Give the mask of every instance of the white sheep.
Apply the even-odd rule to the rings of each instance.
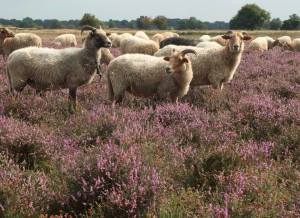
[[[116,58],[109,64],[107,73],[108,77],[108,97],[112,102],[112,106],[122,101],[126,91],[127,91],[133,95],[140,97],[162,97],[166,94],[170,94],[172,101],[178,103],[178,98],[184,95],[188,92],[190,83],[193,77],[193,73],[190,61],[184,54],[196,52],[192,50],[185,50],[180,52],[175,52],[169,57],[157,57],[141,54],[130,54],[122,55]],[[170,61],[168,65],[166,61]]]
[[[149,36],[143,31],[137,31],[134,35],[134,36],[139,37],[143,39],[149,40]]]
[[[275,43],[274,45],[275,40],[272,38],[268,36],[263,36],[265,37],[258,37],[252,40],[251,41],[249,45],[249,49],[252,50],[262,51],[266,51],[274,47]]]
[[[61,35],[60,35],[56,37],[55,37],[53,41],[55,45],[62,46],[69,46],[73,47],[77,46],[77,42],[76,37],[74,34],[63,34]]]
[[[278,38],[272,43],[272,47],[279,46],[279,47],[283,47],[285,46],[284,50],[285,49],[287,49],[287,46],[284,45],[289,44],[292,42],[292,41],[290,37],[288,36],[283,36]]]
[[[161,33],[158,33],[153,35],[151,39],[152,40],[159,44],[161,41],[167,38],[172,37],[179,37],[179,34],[171,32],[165,32]]]
[[[132,37],[133,35],[130,33],[122,33],[124,34],[116,35],[112,41],[112,47],[116,48],[119,47],[120,47],[122,40],[128,38],[128,37]]]
[[[199,37],[199,40],[203,42],[209,40],[211,37],[208,35],[201,35],[203,36]]]
[[[190,58],[192,64],[194,76],[192,81],[190,84],[191,87],[198,86],[207,85],[211,85],[213,88],[222,90],[223,84],[231,81],[241,60],[241,56],[244,49],[244,40],[250,40],[251,38],[247,33],[243,32],[235,32],[229,31],[221,37],[227,40],[226,46],[224,46],[217,48],[199,48],[195,49],[196,53],[196,58],[192,56]]]
[[[16,91],[21,92],[27,84],[28,85],[39,91],[54,90],[69,88],[69,98],[70,102],[69,106],[70,112],[74,112],[76,109],[76,95],[77,87],[90,83],[93,79],[97,70],[99,71],[99,60],[101,55],[100,48],[107,48],[111,47],[111,42],[106,36],[104,31],[95,29],[94,27],[87,26],[82,28],[81,33],[86,30],[90,30],[91,31],[87,37],[82,48],[76,48],[78,47],[59,49],[30,47],[17,50],[10,54],[7,61],[6,70],[8,76],[9,88],[10,92]]]
[[[107,36],[112,42],[115,38],[116,37],[119,35],[116,33],[107,33]]]
[[[132,37],[128,37],[122,40],[120,45],[120,49],[122,54],[126,54],[131,53],[131,54],[136,53],[152,55],[159,49],[159,45],[155,42],[151,40],[147,40],[139,37],[133,36]]]
[[[152,55],[158,57],[170,56],[174,51],[181,51],[187,49],[191,49],[197,52],[198,50],[202,50],[204,48],[195,47],[197,46],[181,45],[175,45],[172,44],[168,45],[160,49]]]
[[[115,58],[113,54],[111,53],[109,48],[101,48],[101,53],[100,64],[104,64],[108,65],[110,62],[111,61]]]
[[[203,41],[205,42],[201,42],[196,45],[196,47],[203,48],[212,48],[217,47],[215,48],[220,47],[221,47],[223,46],[218,43],[214,41]]]
[[[300,52],[300,38],[295,38],[295,39],[290,42],[291,43],[286,43],[283,45],[283,49],[286,50],[296,51]]]
[[[20,33],[14,34],[9,30],[6,28],[0,28],[0,53],[6,58],[9,54],[18,49],[27,47],[32,46],[40,47],[42,46],[42,42],[41,38],[37,35],[32,33]]]

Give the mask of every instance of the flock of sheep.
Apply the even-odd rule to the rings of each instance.
[[[213,37],[204,35],[198,39],[184,38],[175,33],[169,32],[154,35],[151,39],[142,31],[138,31],[133,35],[129,33],[120,34],[106,33],[102,29],[86,26],[80,31],[90,31],[81,48],[76,47],[77,43],[75,35],[71,34],[64,34],[55,38],[54,43],[58,45],[68,46],[68,48],[58,49],[42,47],[42,41],[39,36],[29,33],[21,33],[15,34],[7,28],[0,28],[0,52],[6,59],[6,71],[8,79],[10,93],[22,91],[27,84],[39,92],[50,90],[69,89],[69,112],[75,112],[77,101],[76,92],[78,87],[90,83],[93,79],[96,73],[100,73],[100,64],[107,64],[107,75],[108,97],[113,107],[122,101],[126,92],[130,93],[135,96],[159,98],[169,94],[172,101],[177,103],[179,97],[186,95],[190,87],[206,85],[210,85],[216,89],[222,89],[224,83],[230,82],[240,63],[242,54],[244,50],[244,41],[250,40],[249,49],[264,51],[276,46],[295,51],[300,51],[300,38],[292,40],[287,36],[281,37],[275,40],[269,37],[258,37],[254,39],[245,32],[235,31],[229,31],[225,34]],[[122,55],[115,57],[111,54],[109,49],[111,46],[120,48]]]

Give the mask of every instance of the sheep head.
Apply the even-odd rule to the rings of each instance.
[[[180,72],[185,70],[186,66],[185,67],[185,63],[189,63],[190,62],[188,58],[187,59],[186,54],[191,53],[196,55],[196,53],[194,50],[190,49],[186,49],[182,51],[175,51],[175,49],[174,48],[172,55],[169,57],[164,57],[164,60],[169,61],[169,65],[166,68],[166,72],[169,74],[176,72]],[[184,69],[181,68],[184,67]]]
[[[3,40],[6,38],[10,37],[14,37],[16,35],[14,33],[7,28],[0,28],[0,39]]]
[[[230,52],[237,52],[237,53],[243,50],[244,45],[243,41],[248,40],[249,40],[253,37],[249,36],[246,32],[240,32],[228,31],[226,34],[222,35],[222,38],[228,40],[227,45],[226,45],[228,48]]]
[[[84,26],[81,31],[81,36],[84,30],[89,30],[91,31],[87,37],[86,38],[85,42],[85,46],[92,46],[98,49],[99,49],[102,47],[106,48],[110,48],[111,46],[111,41],[107,38],[106,33],[102,30],[101,26],[98,30],[96,28],[89,26]]]

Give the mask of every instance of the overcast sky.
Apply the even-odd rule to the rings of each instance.
[[[100,21],[107,21],[111,19],[116,20],[134,20],[142,16],[148,16],[154,18],[160,14],[169,18],[183,18],[195,17],[199,20],[212,22],[217,21],[223,21],[228,22],[244,5],[254,3],[263,9],[271,13],[271,18],[279,18],[283,21],[289,19],[289,15],[296,14],[300,16],[300,0],[224,0],[138,0],[108,0],[104,1],[98,0],[0,0],[0,18],[9,19],[16,19],[21,20],[26,17],[43,20],[48,19],[68,20],[75,19],[80,20],[86,12],[95,15]]]

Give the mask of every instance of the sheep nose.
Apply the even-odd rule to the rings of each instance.
[[[236,44],[232,47],[234,47],[234,50],[238,50],[239,49],[239,45]]]
[[[112,47],[112,43],[109,41],[105,44],[107,44],[107,46]]]

